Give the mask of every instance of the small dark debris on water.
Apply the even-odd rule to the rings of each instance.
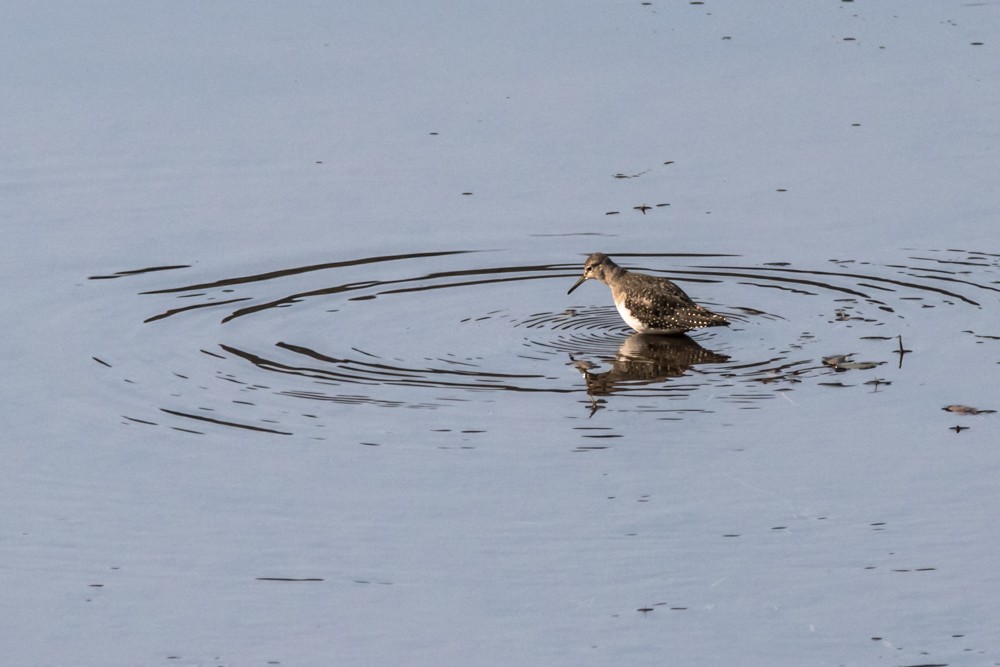
[[[988,409],[980,409],[963,405],[954,404],[945,406],[942,410],[962,415],[969,415],[992,414],[996,412],[996,410]]]
[[[613,175],[613,178],[618,179],[628,179],[637,178],[649,172],[651,170],[647,169],[645,170],[631,174],[627,174],[620,172]]]

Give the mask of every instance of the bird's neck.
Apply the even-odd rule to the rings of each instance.
[[[629,273],[627,270],[611,261],[607,261],[604,272],[605,280],[618,279]]]

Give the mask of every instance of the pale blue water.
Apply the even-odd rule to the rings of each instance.
[[[2,469],[6,659],[12,664],[324,665],[328,664],[723,665],[995,664],[997,645],[996,415],[946,412],[948,404],[998,410],[1000,250],[996,242],[996,9],[991,5],[776,4],[770,10],[693,4],[518,9],[422,6],[282,8],[251,4],[121,10],[53,3],[15,9],[4,23],[4,181],[5,465]],[[674,279],[695,298],[735,321],[677,342],[630,337],[602,284],[589,283],[567,296],[587,253],[604,250],[624,265]]]

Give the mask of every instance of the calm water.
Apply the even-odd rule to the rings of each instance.
[[[8,607],[0,634],[6,663],[21,665],[699,665],[1000,665],[1000,552],[998,416],[1000,253],[996,240],[998,6],[989,3],[777,2],[766,13],[750,3],[538,3],[527,5],[387,2],[118,7],[60,1],[18,4],[5,13],[3,198],[6,353],[0,580]],[[592,251],[671,280],[734,324],[672,339],[633,336],[619,319],[606,286],[591,282],[566,295]]]
[[[224,476],[211,504],[173,530],[151,534],[144,549],[172,551],[206,520],[230,545],[197,536],[195,552],[225,567],[222,582],[200,567],[182,601],[207,594],[259,598],[264,634],[309,623],[313,613],[327,614],[355,634],[351,642],[324,635],[356,662],[375,651],[397,654],[400,626],[413,628],[412,650],[424,660],[457,658],[467,648],[440,643],[441,637],[505,618],[534,656],[557,644],[588,665],[629,654],[642,663],[668,642],[695,656],[705,642],[790,665],[804,655],[847,656],[837,664],[897,655],[903,664],[920,664],[921,655],[992,654],[992,598],[962,594],[971,574],[991,559],[997,530],[974,508],[992,484],[994,415],[942,410],[956,404],[987,411],[996,408],[995,380],[1000,342],[994,315],[1000,293],[1000,254],[960,249],[899,251],[888,256],[799,261],[728,254],[613,254],[624,265],[674,279],[700,302],[732,318],[733,325],[675,337],[638,336],[622,325],[605,286],[591,282],[567,297],[586,251],[568,257],[554,246],[521,263],[517,252],[452,250],[345,258],[232,273],[187,264],[132,268],[91,276],[86,286],[104,310],[102,342],[91,353],[102,413],[183,480],[176,492],[202,494]],[[293,613],[285,623],[270,625],[266,610],[277,600]],[[262,518],[283,540],[276,548],[257,530]],[[109,560],[124,547],[108,536]],[[488,663],[504,651],[487,641]],[[162,498],[143,511],[160,513]]]

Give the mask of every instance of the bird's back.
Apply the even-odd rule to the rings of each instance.
[[[699,328],[728,325],[729,321],[723,316],[712,312],[697,304],[679,287],[668,279],[626,271],[610,284],[616,306],[625,321],[636,331],[647,333],[676,333]]]

